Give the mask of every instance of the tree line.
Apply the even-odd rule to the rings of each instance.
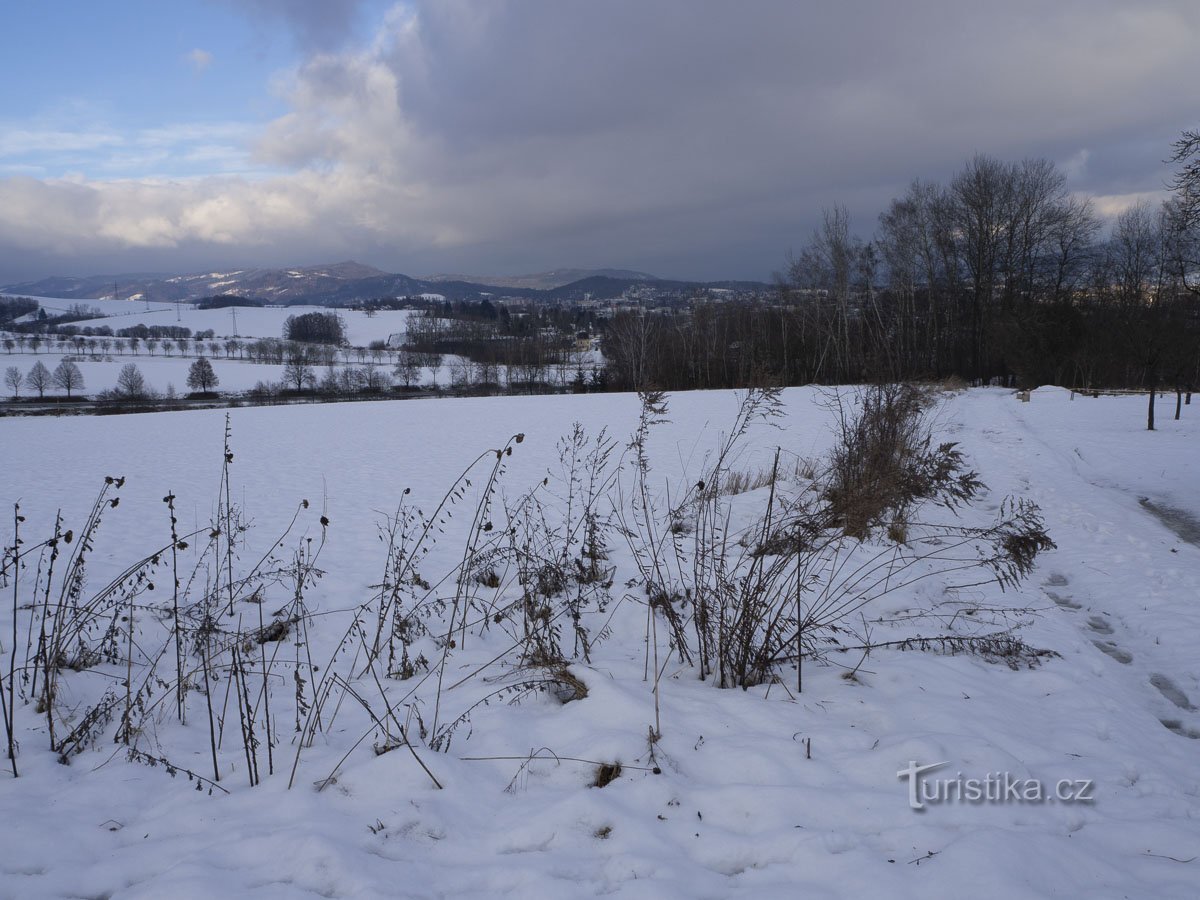
[[[977,383],[1190,389],[1200,377],[1200,220],[1196,168],[1200,139],[1188,132],[1175,148],[1174,160],[1183,164],[1172,196],[1158,207],[1141,201],[1118,215],[1105,234],[1091,201],[1069,193],[1063,173],[1043,158],[1010,163],[980,154],[944,184],[916,181],[886,206],[870,239],[855,236],[845,207],[826,209],[819,227],[798,254],[789,257],[772,296],[737,304],[698,303],[688,311],[618,312],[605,326],[604,345],[611,384],[618,389],[654,387],[671,390],[769,384],[837,383],[957,377]]]
[[[67,400],[75,398],[85,385],[82,371],[72,359],[64,358],[52,372],[40,359],[24,375],[17,366],[8,366],[4,373],[4,384],[14,400],[19,399],[23,387],[43,400],[48,389],[56,388],[64,392]],[[127,363],[118,374],[115,388],[98,393],[99,399],[115,399],[138,400],[150,399],[153,394],[137,364]],[[199,357],[189,367],[186,383],[189,388],[202,394],[209,394],[221,383],[210,361],[205,357]]]

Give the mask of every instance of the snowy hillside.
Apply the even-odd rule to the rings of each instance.
[[[996,388],[948,394],[935,416],[937,440],[955,441],[987,487],[957,512],[922,507],[897,545],[880,536],[841,544],[828,569],[811,573],[827,597],[862,564],[881,566],[923,546],[944,560],[961,553],[963,571],[916,562],[920,578],[850,591],[871,601],[807,642],[802,670],[784,653],[770,678],[741,690],[698,678],[702,648],[687,614],[697,597],[668,596],[670,585],[711,585],[734,594],[773,566],[763,509],[802,510],[834,440],[831,395],[812,389],[787,389],[780,419],[750,421],[715,483],[701,484],[738,421],[740,396],[730,392],[678,393],[639,443],[639,398],[628,393],[231,409],[228,481],[222,478],[224,412],[0,420],[0,514],[19,501],[24,558],[12,610],[12,576],[0,594],[0,661],[7,693],[13,661],[18,778],[0,757],[0,898],[53,897],[883,897],[1195,897],[1200,880],[1200,657],[1200,464],[1196,407],[1173,422],[1163,401],[1159,432],[1144,432],[1144,397],[1085,398],[1043,388],[1027,404]],[[1056,548],[1037,555],[1028,577],[1002,590],[955,528],[989,529],[1013,497],[1036,502]],[[1089,784],[1091,801],[934,802],[911,809],[908,767],[944,763],[937,776],[977,780],[996,773],[1036,785]],[[48,720],[27,661],[58,601],[90,612],[64,649]],[[706,581],[696,550],[716,528],[752,580]],[[59,588],[105,475],[127,479],[107,487],[78,592]],[[51,548],[35,553],[61,513],[75,540],[58,544],[53,593],[41,590]],[[645,520],[668,508],[652,559]],[[168,497],[185,541],[173,554]],[[602,553],[587,542],[607,522]]]

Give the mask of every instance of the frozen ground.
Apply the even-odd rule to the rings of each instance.
[[[875,641],[913,633],[902,614],[952,602],[965,623],[976,609],[1013,610],[1023,641],[1061,655],[1017,671],[973,656],[879,650],[806,665],[800,695],[786,667],[781,685],[723,692],[662,653],[661,740],[650,750],[655,701],[644,677],[646,605],[622,584],[633,574],[628,551],[614,545],[612,635],[570,671],[587,685],[587,698],[563,704],[542,696],[477,708],[444,753],[417,744],[441,791],[402,748],[375,756],[371,723],[351,700],[300,760],[295,788],[286,790],[294,747],[288,686],[278,688],[276,774],[250,789],[240,742],[228,733],[219,756],[225,795],[195,792],[185,778],[124,760],[111,729],[67,767],[48,751],[44,721],[17,697],[20,779],[0,773],[0,897],[656,897],[1195,897],[1200,891],[1200,656],[1200,553],[1141,501],[1200,517],[1196,406],[1175,423],[1164,400],[1158,433],[1144,432],[1144,398],[1079,398],[1045,388],[1024,405],[1004,390],[976,390],[952,396],[940,414],[940,432],[961,444],[991,490],[964,518],[983,522],[1008,494],[1039,502],[1056,543],[1021,589],[1003,594],[987,586],[947,595],[943,583],[924,583],[868,612]],[[287,542],[321,535],[320,514],[331,522],[319,564],[327,573],[311,591],[313,656],[327,660],[351,608],[371,596],[385,565],[375,525],[405,497],[428,510],[477,454],[523,432],[499,484],[509,498],[561,470],[555,442],[577,421],[627,442],[639,410],[630,394],[233,409],[232,492],[253,522],[240,555],[251,560],[268,550],[303,498],[311,501]],[[89,575],[92,586],[165,543],[164,493],[174,492],[182,529],[203,528],[215,509],[224,420],[219,412],[0,421],[1,510],[19,498],[27,540],[46,534],[57,510],[78,524],[105,473],[129,478],[99,532]],[[912,761],[979,779],[996,771],[1053,785],[1062,778],[1094,782],[1091,804],[947,803],[912,811],[900,772]],[[652,481],[686,485],[736,410],[732,393],[692,393],[672,396],[669,422],[651,433]],[[787,390],[784,428],[754,427],[738,468],[768,466],[774,447],[809,458],[828,445],[828,413],[812,390]],[[175,724],[173,706],[150,717],[138,740],[198,773],[211,773],[202,697],[194,693],[188,726]],[[443,695],[454,716],[521,674],[503,662]],[[495,629],[466,637],[447,680],[457,681],[506,647]],[[103,679],[120,682],[119,666],[67,678],[58,702],[78,713]],[[604,788],[589,787],[595,766],[574,760],[621,761],[623,774]],[[453,519],[425,574],[452,554],[466,522]],[[277,584],[262,605],[268,613],[286,602],[287,590]],[[732,502],[734,516],[764,497],[761,488]],[[7,663],[12,611],[3,609],[0,630]],[[382,686],[395,704],[412,685],[397,681]]]

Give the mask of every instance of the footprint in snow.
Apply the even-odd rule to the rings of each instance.
[[[1059,573],[1052,573],[1047,579],[1045,583],[1050,586],[1065,586],[1070,583],[1066,576]]]
[[[1110,635],[1114,632],[1111,625],[1101,617],[1097,616],[1093,616],[1088,619],[1088,627],[1095,632],[1104,635]]]
[[[1066,609],[1075,610],[1081,609],[1082,605],[1073,600],[1071,597],[1064,597],[1052,591],[1045,591],[1046,595],[1055,603],[1059,606]]]
[[[1093,641],[1093,644],[1104,653],[1116,661],[1122,664],[1128,664],[1132,662],[1133,656],[1112,642],[1104,641]]]
[[[1190,728],[1185,727],[1181,721],[1177,719],[1161,719],[1160,722],[1169,730],[1181,736],[1193,739],[1200,739],[1200,731]]]
[[[1187,695],[1166,676],[1161,674],[1153,674],[1150,679],[1150,683],[1167,699],[1177,707],[1184,710],[1195,710]]]

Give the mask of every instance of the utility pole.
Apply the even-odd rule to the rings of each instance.
[[[230,306],[233,324],[233,337],[238,337],[237,331],[236,306]]]

